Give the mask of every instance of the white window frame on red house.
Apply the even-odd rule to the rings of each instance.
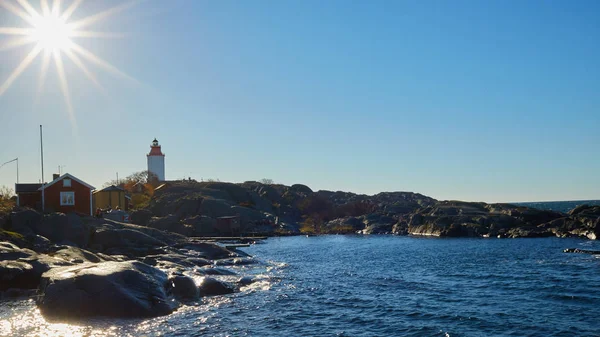
[[[64,179],[63,180],[63,187],[71,187],[71,179],[66,178]]]
[[[75,204],[75,192],[71,191],[67,191],[69,192],[60,192],[60,205],[63,206],[74,206]],[[67,202],[69,201],[69,194],[71,197],[71,203]]]

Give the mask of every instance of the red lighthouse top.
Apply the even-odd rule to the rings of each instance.
[[[152,141],[151,149],[150,153],[146,156],[164,156],[164,155],[161,150],[161,147],[158,142],[156,138],[155,138],[153,142]]]

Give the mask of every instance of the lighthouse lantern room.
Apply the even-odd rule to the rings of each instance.
[[[155,137],[152,143],[150,152],[147,156],[148,171],[153,174],[157,177],[159,181],[165,181],[165,156],[161,150],[161,146]]]

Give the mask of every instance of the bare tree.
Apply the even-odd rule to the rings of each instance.
[[[267,178],[262,178],[264,179],[260,179],[259,182],[263,184],[270,185],[274,184],[274,183],[273,179]]]

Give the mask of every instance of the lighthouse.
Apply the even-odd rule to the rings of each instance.
[[[147,156],[148,171],[153,174],[157,177],[159,181],[165,181],[165,156],[161,150],[161,146],[155,137],[152,143],[150,152]]]

